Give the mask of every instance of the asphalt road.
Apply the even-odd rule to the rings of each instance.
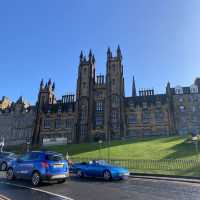
[[[102,180],[92,179],[80,179],[75,177],[71,177],[66,183],[62,184],[44,184],[37,189],[37,191],[33,190],[27,187],[32,187],[29,182],[23,181],[16,181],[8,182],[3,176],[0,180],[0,194],[14,200],[30,200],[34,199],[39,200],[59,200],[63,199],[74,200],[135,200],[200,200],[200,184],[194,183],[189,183],[175,182],[159,180],[153,180],[141,178],[130,178],[124,181],[118,181],[106,182]],[[20,187],[17,185],[22,185],[27,188]],[[10,183],[15,185],[5,185]]]

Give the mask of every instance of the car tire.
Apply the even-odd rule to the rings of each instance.
[[[59,185],[60,184],[67,182],[66,181],[66,179],[62,179],[57,181]]]
[[[34,171],[31,178],[31,182],[34,187],[35,185],[35,187],[40,185],[41,181],[41,177],[39,173],[40,172],[35,171],[35,173]]]
[[[6,162],[2,162],[0,168],[1,171],[6,171],[7,170],[7,166]]]
[[[76,175],[80,178],[83,178],[84,177],[84,173],[79,169],[78,169],[76,174],[78,174]]]
[[[8,168],[6,175],[8,180],[14,180],[15,179],[14,172],[12,168]]]
[[[103,172],[103,177],[105,181],[108,181],[112,179],[112,175],[111,175],[110,171],[106,170]]]

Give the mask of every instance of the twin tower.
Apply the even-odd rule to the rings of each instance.
[[[34,136],[33,140],[35,144],[40,140],[43,121],[45,121],[46,115],[44,114],[46,108],[53,105],[55,106],[61,103],[64,104],[73,104],[74,108],[73,113],[69,112],[66,110],[60,110],[66,114],[73,118],[74,128],[72,131],[73,141],[81,142],[84,141],[91,141],[95,139],[110,139],[123,137],[126,133],[126,127],[124,105],[124,99],[125,95],[124,88],[124,83],[122,59],[122,55],[119,45],[115,55],[113,55],[109,47],[107,51],[106,76],[96,74],[95,56],[90,49],[87,59],[81,51],[78,72],[76,98],[73,98],[75,102],[62,102],[62,100],[57,100],[54,94],[55,84],[50,81],[45,85],[42,80],[40,87],[40,91],[38,96],[36,125],[34,131]],[[51,113],[49,113],[49,118],[51,118]],[[56,135],[56,130],[53,131]],[[133,93],[135,93],[134,88],[133,89]],[[66,107],[65,105],[60,107]]]

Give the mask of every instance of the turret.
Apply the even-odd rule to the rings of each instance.
[[[133,97],[137,96],[136,91],[135,80],[133,75],[133,77],[132,90],[132,97]]]
[[[42,78],[40,85],[40,89],[43,89],[44,87],[44,82]]]
[[[111,53],[110,47],[108,47],[107,54],[107,59],[113,58],[112,57],[112,51]]]
[[[122,57],[121,50],[119,45],[118,44],[117,51],[117,56],[121,61]]]

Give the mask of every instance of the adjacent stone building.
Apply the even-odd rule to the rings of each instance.
[[[5,98],[4,96],[0,102],[0,140],[4,139],[6,147],[8,145],[17,145],[26,143],[27,141],[31,141],[35,122],[35,108],[32,106],[26,101],[21,97],[20,97],[16,103],[13,102],[6,97]]]

